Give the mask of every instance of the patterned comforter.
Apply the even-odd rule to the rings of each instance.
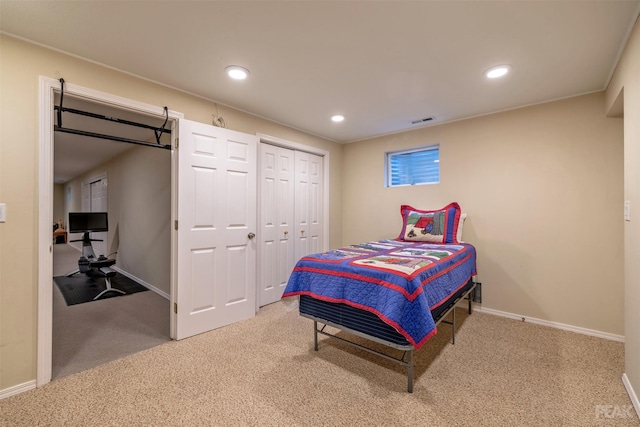
[[[436,333],[436,327],[430,310],[437,307],[464,285],[476,274],[476,250],[471,244],[435,244],[420,242],[406,242],[394,240],[382,240],[347,247],[304,257],[296,264],[282,298],[305,294],[320,300],[345,304],[374,313],[383,321],[393,327],[418,349]]]

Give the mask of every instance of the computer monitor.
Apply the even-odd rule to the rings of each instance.
[[[69,223],[68,232],[73,233],[80,233],[103,232],[108,231],[108,216],[107,212],[69,212]]]

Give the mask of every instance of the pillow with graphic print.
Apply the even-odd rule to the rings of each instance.
[[[438,210],[420,210],[408,205],[401,205],[401,212],[403,220],[403,225],[401,233],[398,239],[405,241],[419,241],[442,244],[447,244],[458,243],[457,236],[457,231],[461,213],[459,205],[454,202]]]

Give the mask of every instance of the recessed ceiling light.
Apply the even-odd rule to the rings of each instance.
[[[331,117],[331,120],[334,122],[341,122],[345,120],[345,116],[344,115],[336,114]]]
[[[228,76],[233,79],[238,80],[243,80],[247,78],[249,74],[249,72],[246,68],[239,66],[238,66],[232,65],[234,66],[229,66],[225,68],[225,70]]]
[[[493,67],[485,72],[485,76],[490,79],[493,79],[505,76],[510,70],[511,67],[507,65],[501,65]]]

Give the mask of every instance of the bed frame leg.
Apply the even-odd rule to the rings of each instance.
[[[456,312],[455,307],[452,311],[452,317],[453,315],[452,324],[452,344],[455,344],[455,338],[456,320]]]
[[[317,351],[318,351],[318,322],[314,320],[314,350]]]
[[[409,350],[408,352],[407,371],[408,385],[407,390],[409,393],[413,393],[413,350]]]

